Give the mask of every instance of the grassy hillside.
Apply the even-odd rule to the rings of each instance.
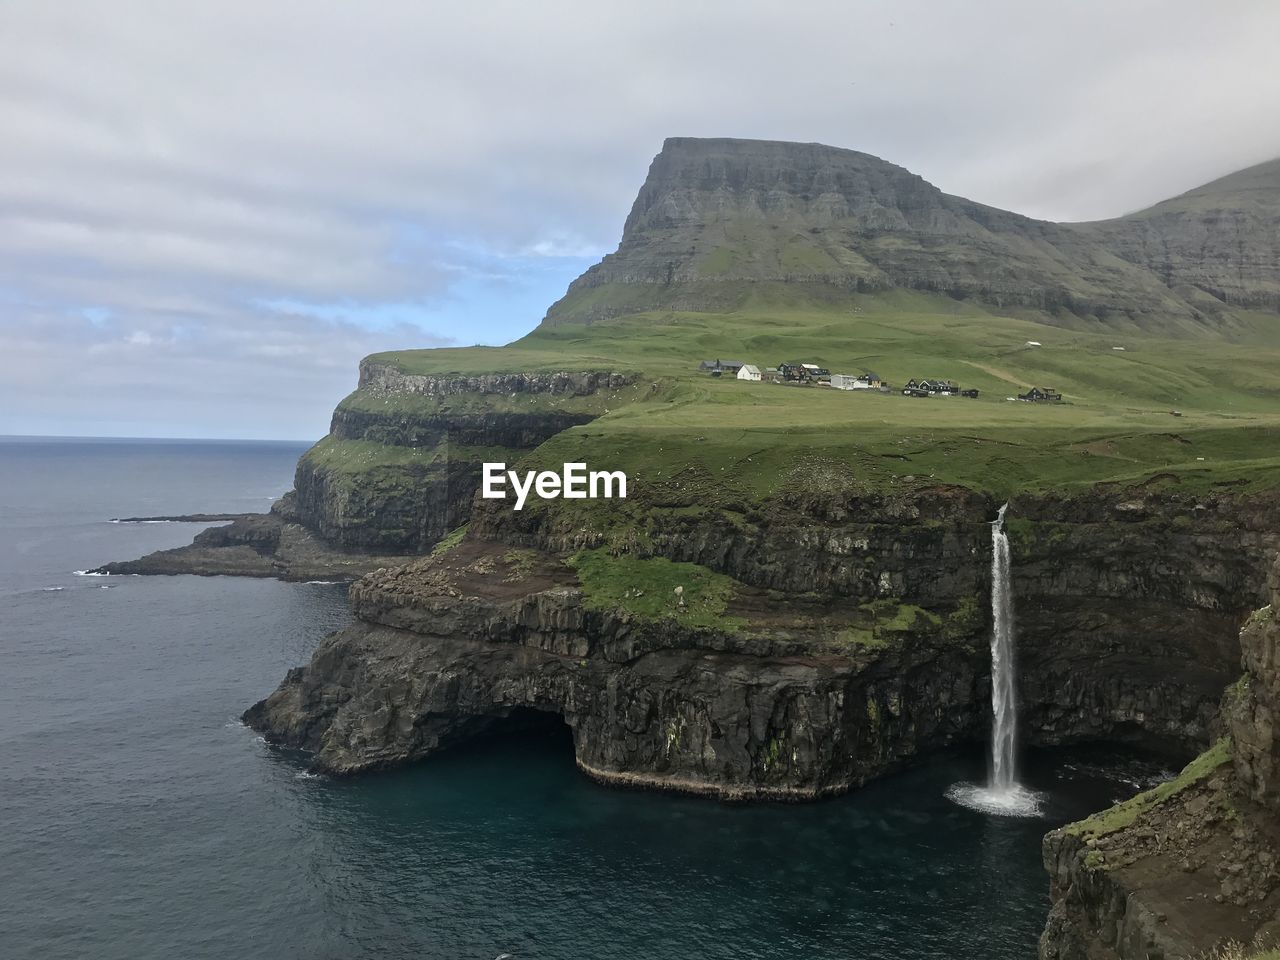
[[[1280,347],[1265,322],[1250,342],[1211,342],[1094,334],[1055,329],[936,297],[898,291],[861,298],[853,309],[755,310],[732,314],[644,314],[614,321],[543,328],[508,347],[398,352],[377,357],[413,373],[597,369],[640,371],[645,380],[622,395],[593,401],[602,417],[543,443],[532,459],[554,464],[573,459],[627,471],[642,483],[667,482],[682,469],[705,471],[750,496],[766,495],[786,482],[800,458],[819,458],[846,483],[865,485],[952,482],[1000,493],[1110,481],[1135,482],[1163,473],[1166,481],[1198,487],[1228,482],[1268,487],[1280,481]],[[697,361],[718,357],[772,366],[784,360],[809,359],[838,372],[874,371],[897,386],[913,377],[946,377],[981,391],[981,398],[909,398],[899,395],[751,383],[697,373]],[[1039,405],[1006,400],[1032,385],[1054,387],[1064,394],[1063,404]]]

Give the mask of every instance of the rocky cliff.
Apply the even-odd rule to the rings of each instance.
[[[580,277],[548,312],[545,324],[595,320],[649,309],[724,312],[785,283],[788,298],[837,303],[852,294],[898,287],[976,299],[1005,309],[1024,308],[1051,322],[1190,334],[1220,328],[1224,304],[1275,307],[1275,211],[1236,216],[1214,206],[1196,220],[1172,209],[1101,225],[1077,226],[1039,221],[947,194],[903,168],[864,153],[820,145],[751,140],[671,138],[655,158],[625,225],[619,249]],[[1270,204],[1280,197],[1280,184],[1266,180]],[[1242,253],[1247,233],[1267,241]]]
[[[1280,791],[1277,784],[1280,738],[1276,722],[1280,705],[1280,631],[1273,611],[1280,602],[1280,569],[1277,565],[1270,582],[1270,603],[1253,614],[1240,634],[1243,674],[1223,698],[1222,740],[1172,782],[1085,821],[1052,833],[1045,839],[1045,863],[1052,879],[1053,908],[1039,951],[1044,960],[1152,960],[1159,958],[1199,957],[1232,941],[1261,949],[1280,947]]]
[[[1118,256],[1159,276],[1173,290],[1204,292],[1224,304],[1274,311],[1280,310],[1280,158],[1243,170],[1131,215],[1075,227],[1095,237]]]
[[[449,532],[468,521],[483,461],[512,461],[562,430],[591,421],[598,414],[589,401],[594,397],[612,395],[635,382],[635,376],[605,371],[427,376],[407,374],[387,364],[368,359],[361,365],[359,390],[336,408],[328,436],[300,460],[295,480],[295,507],[303,525],[339,548],[379,552],[412,553],[425,551]]]
[[[371,575],[352,589],[359,625],[326,639],[310,665],[293,671],[278,690],[245,716],[271,739],[316,752],[318,768],[342,774],[416,760],[531,710],[559,716],[572,728],[579,766],[598,779],[733,797],[812,797],[846,789],[924,752],[985,735],[989,691],[986,598],[993,505],[966,491],[931,490],[903,497],[781,507],[769,527],[698,526],[686,512],[651,512],[641,562],[679,571],[656,612],[638,597],[650,588],[642,567],[601,603],[600,586],[578,574],[582,551],[610,551],[608,538],[542,517],[481,510],[460,546],[408,566]],[[1263,590],[1259,556],[1276,554],[1277,538],[1258,521],[1267,505],[1221,498],[1196,502],[1153,496],[1140,500],[1031,500],[1014,548],[1021,625],[1020,672],[1030,740],[1055,743],[1116,736],[1193,754],[1208,741],[1217,696],[1236,671],[1235,629]],[[726,604],[710,622],[678,604],[669,590],[701,572],[725,578]]]
[[[183,574],[260,576],[299,580],[359,577],[381,566],[409,561],[469,521],[483,461],[512,462],[557,433],[594,420],[608,403],[621,403],[624,391],[636,391],[637,375],[604,371],[571,371],[424,376],[405,373],[394,365],[371,358],[361,363],[358,389],[335,408],[329,434],[299,459],[293,488],[264,515],[243,517],[199,534],[191,545],[101,566],[96,572],[111,574]]]
[[[975,733],[980,648],[973,619],[964,613],[945,618],[921,614],[891,625],[854,615],[848,624],[826,630],[809,625],[803,605],[782,607],[773,630],[758,633],[729,626],[737,610],[730,610],[722,627],[689,626],[674,607],[668,618],[648,619],[591,607],[570,569],[551,556],[469,542],[445,555],[368,577],[352,588],[353,607],[362,624],[328,637],[308,666],[292,671],[278,691],[246,713],[246,721],[277,741],[314,751],[321,771],[347,773],[412,761],[536,710],[561,717],[573,732],[577,761],[583,772],[604,781],[715,795],[725,798],[810,798],[848,789],[918,753]]]

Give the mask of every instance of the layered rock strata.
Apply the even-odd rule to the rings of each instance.
[[[1278,565],[1270,583],[1271,603],[1254,613],[1240,634],[1244,673],[1223,698],[1223,739],[1171,783],[1085,821],[1051,833],[1044,842],[1045,863],[1052,881],[1053,908],[1039,949],[1042,960],[1148,960],[1201,957],[1232,942],[1259,949],[1280,947],[1280,743],[1276,722],[1280,705],[1280,631],[1274,612],[1280,602],[1280,569]]]

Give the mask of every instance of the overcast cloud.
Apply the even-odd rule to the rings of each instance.
[[[1280,155],[1280,73],[1274,65],[1280,6],[1272,0],[1135,0],[786,3],[520,3],[104,2],[12,3],[0,7],[0,433],[314,438],[324,432],[332,405],[354,386],[357,359],[378,349],[507,341],[528,331],[574,276],[617,243],[622,222],[651,158],[667,135],[737,136],[816,141],[868,151],[914,170],[947,191],[1047,219],[1094,219],[1128,212],[1238,168]]]

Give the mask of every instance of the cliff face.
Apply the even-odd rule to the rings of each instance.
[[[1280,564],[1272,574],[1270,604],[1255,613],[1241,633],[1242,659],[1245,675],[1227,700],[1227,720],[1234,744],[1233,759],[1236,776],[1241,788],[1253,802],[1280,812],[1280,620],[1276,617],[1280,606]]]
[[[1222,689],[1238,675],[1238,626],[1263,595],[1265,569],[1280,548],[1280,532],[1275,529],[1277,498],[1098,490],[1086,494],[1014,498],[1009,509],[1019,640],[1019,680],[1025,729],[1036,742],[1056,743],[1085,739],[1126,739],[1192,753],[1206,742]],[[906,495],[873,494],[803,501],[782,495],[741,519],[650,509],[636,538],[656,554],[718,570],[749,586],[797,594],[813,592],[843,603],[890,597],[931,609],[948,609],[989,596],[990,521],[999,504],[971,491],[945,487]],[[557,553],[601,545],[604,535],[590,536],[573,520],[533,508],[516,514],[490,501],[479,504],[471,528],[477,536]]]
[[[1276,719],[1280,704],[1280,665],[1276,657],[1280,634],[1273,612],[1280,601],[1280,564],[1270,577],[1270,604],[1255,612],[1239,635],[1244,673],[1223,697],[1223,739],[1173,781],[1107,812],[1050,834],[1045,841],[1045,863],[1052,879],[1053,908],[1039,951],[1045,960],[1153,960],[1157,958],[1202,956],[1230,941],[1266,948],[1280,947],[1280,790],[1276,781],[1280,749]]]
[[[594,320],[650,309],[716,312],[733,309],[753,292],[786,283],[789,297],[822,301],[897,287],[970,297],[1004,308],[1026,308],[1058,322],[1090,321],[1119,329],[1145,328],[1176,335],[1218,328],[1217,300],[1187,294],[1189,284],[1231,303],[1276,306],[1268,284],[1274,285],[1275,219],[1248,217],[1250,235],[1270,229],[1268,244],[1250,249],[1244,273],[1232,241],[1245,239],[1220,215],[1201,217],[1195,229],[1179,216],[1156,216],[1081,227],[1039,221],[949,195],[906,170],[867,154],[820,145],[748,140],[672,138],[655,158],[625,225],[619,249],[586,272],[549,311],[544,324]],[[1197,252],[1196,239],[1215,238]],[[1280,183],[1268,188],[1280,198]]]
[[[481,507],[462,546],[403,568],[370,576],[352,588],[353,607],[362,624],[327,638],[310,665],[292,672],[278,691],[245,716],[270,738],[315,751],[320,769],[345,773],[417,760],[530,709],[562,717],[573,731],[579,765],[597,778],[733,797],[811,797],[846,789],[927,750],[985,735],[990,700],[987,607],[991,505],[973,494],[941,490],[904,497],[809,505],[763,529],[697,528],[683,515],[653,514],[644,536],[657,555],[733,577],[734,595],[722,627],[689,624],[673,603],[660,619],[627,613],[626,600],[601,608],[563,559],[571,551],[601,546],[600,536],[542,516]],[[1216,699],[1236,670],[1235,628],[1263,589],[1257,556],[1276,554],[1276,535],[1261,529],[1262,503],[1150,497],[1138,503],[1116,499],[1027,501],[1028,519],[1014,538],[1021,689],[1030,740],[1053,743],[1118,736],[1193,753],[1207,742]],[[867,610],[890,610],[866,625],[855,618]]]
[[[641,620],[623,613],[589,609],[569,570],[548,556],[513,555],[492,545],[468,544],[447,556],[367,578],[352,590],[353,607],[362,624],[327,638],[309,666],[293,671],[278,691],[245,714],[247,722],[277,740],[315,751],[320,770],[348,773],[419,759],[531,710],[558,715],[571,727],[579,767],[597,779],[732,798],[808,798],[845,790],[917,753],[974,733],[978,650],[963,623],[957,633],[928,618],[905,627],[890,646],[844,650],[799,628],[767,636]]]
[[[584,409],[560,409],[541,401],[592,397],[621,389],[633,383],[634,376],[598,371],[525,374],[414,376],[385,364],[368,361],[361,364],[359,391],[336,409],[327,438],[300,460],[295,479],[295,507],[302,524],[339,549],[418,554],[467,521],[484,461],[511,461],[559,432],[594,419],[596,414]]]
[[[1280,310],[1280,160],[1274,160],[1238,172],[1131,215],[1111,220],[1077,225],[1077,229],[1092,236],[1122,258],[1157,275],[1170,287],[1201,291],[1226,304],[1273,311]]]

